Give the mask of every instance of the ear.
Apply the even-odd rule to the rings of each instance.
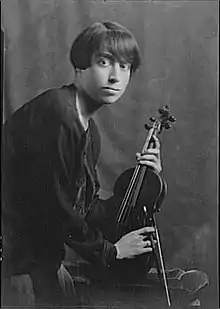
[[[85,70],[86,69],[83,69],[75,68],[75,75],[79,77]]]
[[[77,68],[75,68],[75,73],[76,75],[80,74],[81,69]]]
[[[74,68],[75,82],[77,82],[80,78],[82,70],[78,68]]]
[[[82,69],[76,68],[74,69],[75,73],[74,81],[76,85],[78,85],[79,88],[81,84],[82,84],[83,80],[83,75],[82,73],[86,70]]]

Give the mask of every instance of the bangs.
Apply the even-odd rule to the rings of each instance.
[[[136,43],[132,37],[131,37],[126,33],[121,32],[117,31],[109,31],[106,33],[101,34],[101,38],[98,38],[99,44],[95,50],[99,53],[109,52],[111,54],[120,62],[128,62],[132,64],[133,64],[138,61],[136,59],[138,54],[137,47]]]

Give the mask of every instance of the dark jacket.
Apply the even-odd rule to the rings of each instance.
[[[100,149],[100,137],[94,121],[90,119],[88,131],[84,131],[77,114],[75,103],[75,89],[74,84],[57,89],[51,89],[38,96],[26,104],[13,114],[5,123],[3,129],[3,143],[2,148],[3,160],[2,164],[3,178],[3,207],[2,211],[3,221],[4,271],[9,274],[27,273],[36,265],[46,264],[58,268],[64,256],[64,242],[69,245],[87,260],[105,266],[109,265],[114,262],[116,255],[115,246],[104,239],[100,231],[87,223],[85,217],[92,201],[97,200],[99,187],[95,166],[97,162]],[[83,180],[83,175],[86,175],[86,208],[83,215],[74,209],[78,192]]]

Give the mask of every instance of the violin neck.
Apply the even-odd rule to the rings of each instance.
[[[142,149],[142,153],[144,153],[150,148],[151,148],[152,141],[152,137],[155,136],[157,136],[159,128],[157,122],[156,125],[152,127],[149,131],[143,147]]]

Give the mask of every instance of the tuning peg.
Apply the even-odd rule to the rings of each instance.
[[[151,125],[147,124],[145,124],[145,129],[150,130],[152,128]]]
[[[171,124],[170,123],[166,123],[165,125],[165,129],[170,129],[171,128]]]
[[[173,116],[170,116],[168,120],[172,122],[175,122],[176,120],[177,119]]]
[[[163,107],[158,109],[159,114],[160,114],[165,117],[168,117],[170,108],[169,107],[168,105],[167,105]]]
[[[163,114],[163,110],[164,112],[163,108],[159,108],[158,110],[159,114]]]
[[[156,118],[154,117],[150,117],[150,121],[153,122],[157,121],[156,120]]]

